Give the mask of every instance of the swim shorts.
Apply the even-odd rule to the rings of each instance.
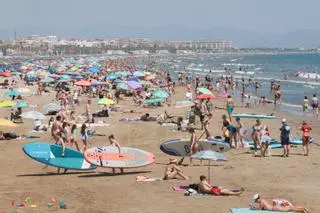
[[[211,190],[211,194],[216,195],[216,196],[221,195],[221,189],[214,187],[212,187]]]
[[[289,138],[285,138],[281,140],[281,144],[284,145],[289,145],[290,143],[290,142]]]

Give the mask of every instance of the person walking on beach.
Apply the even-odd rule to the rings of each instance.
[[[55,144],[58,144],[62,146],[62,156],[64,156],[65,146],[64,142],[61,135],[63,131],[62,125],[61,122],[61,116],[58,115],[52,125],[51,131],[51,135],[55,141]]]
[[[258,119],[257,119],[255,124],[252,128],[252,135],[251,135],[253,143],[254,143],[254,156],[257,156],[257,148],[258,146],[261,147],[261,138],[262,128],[261,121]]]
[[[238,116],[236,119],[236,139],[237,139],[235,144],[237,149],[238,147],[238,142],[240,143],[242,148],[244,147],[243,138],[240,133],[240,131],[243,127],[243,124],[240,118]]]
[[[211,113],[209,113],[205,118],[203,122],[204,128],[204,133],[202,134],[206,134],[206,139],[210,139],[211,137],[210,130],[209,132],[209,127],[210,121],[212,118],[213,117]]]
[[[110,141],[110,146],[115,147],[119,148],[118,149],[119,154],[119,158],[123,157],[121,154],[121,148],[120,144],[115,138],[113,134],[112,134],[108,137],[109,143]],[[112,173],[115,174],[115,168],[112,168]],[[122,173],[124,172],[122,167],[121,169],[120,167],[120,172]]]
[[[314,94],[312,99],[312,103],[311,103],[313,110],[313,117],[314,117],[318,118],[319,110],[318,111],[319,107],[319,101],[317,97],[316,98],[316,94]]]
[[[304,98],[302,102],[303,115],[304,115],[305,117],[308,112],[309,105],[309,101],[307,97],[308,96],[304,96]]]
[[[83,124],[81,127],[80,133],[81,135],[81,139],[84,145],[83,151],[86,151],[88,147],[88,133],[86,124]]]
[[[303,132],[302,139],[304,156],[308,156],[309,154],[309,145],[310,137],[310,133],[312,129],[307,123],[306,121],[303,121],[302,125],[299,127],[299,131],[300,130]]]
[[[290,138],[290,126],[288,124],[286,119],[282,119],[282,127],[280,129],[280,140],[283,147],[284,155],[283,153],[282,157],[289,157]]]
[[[277,86],[275,86],[274,95],[274,106],[275,110],[278,104],[279,107],[281,103],[281,94],[282,96],[281,91],[280,85]]]
[[[89,99],[86,105],[86,113],[87,119],[86,123],[91,123],[92,121],[92,117],[90,105],[91,105],[91,100]]]
[[[232,115],[234,108],[234,101],[233,99],[229,94],[226,102],[226,109],[229,117],[229,121],[232,122]]]

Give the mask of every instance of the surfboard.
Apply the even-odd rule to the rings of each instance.
[[[87,150],[84,155],[85,159],[92,164],[98,166],[109,168],[135,168],[142,167],[146,166],[155,162],[155,154],[142,150],[134,148],[125,147],[121,147],[121,154],[119,157],[119,152],[117,147],[107,146],[105,147],[94,147]]]
[[[183,156],[181,157],[189,156],[191,143],[189,139],[174,139],[172,140],[168,140],[163,142],[160,146],[160,150],[164,152],[166,154],[173,156]],[[223,139],[211,139],[207,140],[200,140],[199,143],[199,148],[201,151],[204,150],[210,150],[218,152],[225,152],[231,149],[230,145],[227,143],[225,143]]]
[[[274,143],[269,143],[269,147],[272,149],[278,149],[283,147],[281,143],[273,142]],[[244,142],[245,146],[246,147],[251,149],[249,150],[254,150],[254,145],[252,141],[252,143],[248,142]],[[260,150],[260,148],[258,145],[257,150]]]
[[[295,145],[302,145],[302,140],[300,139],[292,139],[290,142],[290,144]],[[309,141],[309,143],[313,143],[314,139],[314,138],[311,137]]]
[[[91,170],[96,169],[96,166],[92,165],[85,160],[83,153],[67,148],[65,150],[65,156],[63,157],[61,156],[62,152],[62,147],[54,144],[45,143],[41,142],[32,142],[24,145],[23,148],[24,153],[31,158],[41,163],[55,167],[60,168],[75,170]]]
[[[253,114],[239,113],[237,114],[233,114],[232,116],[236,118],[238,117],[241,118],[247,118],[262,119],[274,119],[277,117],[272,115],[255,114]]]

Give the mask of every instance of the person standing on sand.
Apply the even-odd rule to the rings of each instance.
[[[261,147],[261,139],[262,127],[261,122],[258,118],[256,121],[256,123],[252,128],[252,133],[251,137],[254,144],[254,156],[257,156],[257,148],[258,146]]]
[[[86,151],[88,147],[88,133],[86,124],[82,124],[80,132],[82,143],[83,141],[84,146],[83,151]]]
[[[274,106],[275,110],[278,104],[279,107],[281,103],[281,94],[282,96],[281,91],[280,85],[276,86],[275,84],[274,88],[275,86],[274,93]]]
[[[280,129],[280,140],[283,147],[284,155],[283,153],[282,157],[289,157],[290,138],[290,126],[288,124],[286,119],[282,119],[282,127]]]
[[[317,97],[316,98],[316,94],[314,94],[312,99],[312,103],[311,103],[313,110],[313,117],[314,117],[318,118],[319,110],[318,112],[319,106],[319,101]]]
[[[236,148],[238,148],[238,143],[236,142],[239,142],[240,143],[242,148],[244,148],[243,138],[240,133],[240,131],[243,127],[243,123],[242,123],[240,118],[238,116],[236,119],[236,140],[237,138],[235,145],[236,143]]]
[[[304,156],[308,156],[309,154],[309,145],[310,137],[310,133],[312,129],[309,125],[308,126],[306,121],[303,121],[302,125],[299,127],[299,131],[300,130],[303,132],[302,139]]]
[[[308,112],[309,105],[309,101],[307,97],[308,96],[304,96],[304,98],[302,102],[303,115],[304,115],[305,117]]]
[[[119,152],[119,158],[124,156],[121,155],[121,148],[120,144],[115,138],[113,134],[112,134],[108,137],[110,144],[110,146],[115,147],[117,147]],[[115,168],[112,168],[112,173],[115,174]],[[121,169],[120,167],[120,172],[122,173],[124,172],[122,167]]]
[[[229,95],[228,95],[226,103],[226,109],[229,117],[229,121],[232,122],[232,115],[234,108],[234,102],[233,98]]]
[[[86,123],[91,123],[92,121],[92,117],[90,105],[91,105],[91,100],[89,99],[86,105],[86,113],[87,119]]]
[[[206,139],[210,139],[211,137],[211,135],[209,129],[210,120],[211,120],[213,116],[210,112],[206,117],[203,122],[204,127],[204,131],[203,135],[205,132],[206,136]]]
[[[60,144],[62,147],[62,156],[64,156],[65,146],[64,142],[61,135],[63,131],[62,125],[61,122],[61,116],[58,115],[56,118],[57,119],[53,122],[51,130],[51,134],[54,140],[55,140],[55,144]]]
[[[254,203],[250,204],[250,208],[254,210],[264,210],[268,211],[287,212],[291,212],[291,211],[299,213],[307,213],[310,211],[306,208],[295,206],[288,201],[283,199],[274,199],[271,201],[266,200],[261,198],[260,194],[257,194],[253,196],[253,202]]]
[[[196,135],[194,128],[189,128],[189,130],[188,130],[191,135],[190,141],[191,143],[189,152],[190,160],[189,166],[192,166],[192,155],[193,155],[199,151],[199,145],[197,140]]]

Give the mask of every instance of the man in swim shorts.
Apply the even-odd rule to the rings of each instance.
[[[239,196],[244,190],[243,188],[239,190],[234,190],[234,191],[217,187],[210,185],[207,181],[206,176],[202,175],[200,176],[199,191],[200,192],[215,195],[217,196],[222,195],[230,195]]]

